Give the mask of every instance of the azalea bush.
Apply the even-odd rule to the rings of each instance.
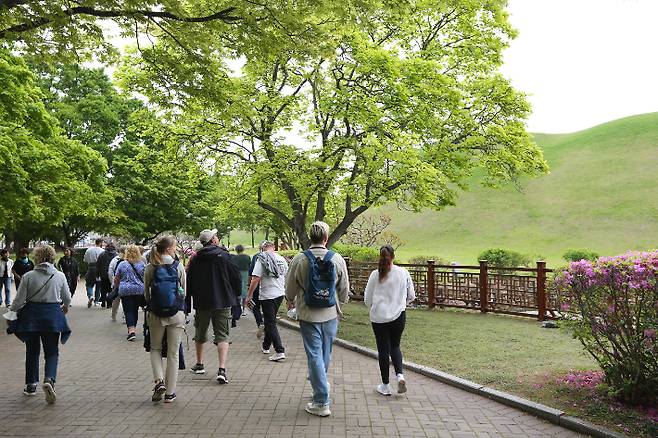
[[[573,331],[574,335],[601,366],[609,393],[624,401],[635,404],[644,403],[655,403],[658,392],[658,343],[656,338],[658,327],[658,251],[650,252],[631,252],[615,257],[602,257],[595,261],[582,260],[571,263],[568,268],[557,275],[555,284],[562,296],[562,310],[570,314],[567,324]]]

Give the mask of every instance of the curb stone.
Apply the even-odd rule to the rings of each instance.
[[[494,389],[476,383],[441,371],[433,368],[411,362],[403,361],[404,367],[417,373],[451,386],[488,398],[505,405],[524,411],[570,430],[597,438],[628,438],[627,436],[593,424],[589,422],[568,415],[563,411]],[[377,351],[340,338],[336,338],[334,344],[372,358],[378,358]],[[278,323],[289,329],[300,331],[299,324],[279,316]]]

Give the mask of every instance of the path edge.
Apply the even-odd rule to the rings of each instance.
[[[412,362],[403,361],[403,365],[407,369],[437,381],[484,397],[533,415],[570,430],[598,438],[628,438],[627,436],[578,418],[570,416],[560,410],[541,404],[464,379],[424,365],[420,365]],[[377,351],[340,338],[336,338],[334,344],[377,360]],[[287,319],[278,317],[278,323],[286,328],[298,331],[301,329],[298,324]]]

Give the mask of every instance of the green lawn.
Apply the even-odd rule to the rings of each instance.
[[[651,421],[645,413],[616,403],[592,388],[573,387],[561,382],[571,370],[599,370],[597,364],[585,354],[581,344],[564,329],[545,329],[534,319],[456,310],[408,309],[407,322],[402,341],[402,349],[405,360],[425,365],[556,408],[605,427],[639,437],[658,437],[658,423]],[[376,346],[367,310],[363,303],[353,302],[343,307],[345,318],[340,324],[339,337],[376,350]],[[378,372],[377,365],[373,362],[373,374]]]
[[[406,360],[427,365],[476,382],[503,390],[514,390],[518,385],[518,379],[531,380],[535,376],[543,376],[548,373],[567,372],[571,369],[589,369],[597,365],[584,354],[581,344],[561,329],[544,329],[533,319],[451,310],[407,310],[407,325],[403,335],[402,348]],[[362,303],[350,303],[344,307],[345,318],[340,324],[339,337],[376,349],[376,345],[368,317],[368,311]]]
[[[474,185],[470,191],[461,194],[455,207],[450,207],[441,212],[425,211],[415,214],[390,205],[380,209],[392,217],[391,231],[395,232],[407,243],[397,253],[402,260],[414,255],[440,255],[449,260],[461,263],[474,263],[481,251],[490,247],[504,247],[547,259],[550,267],[562,263],[561,256],[569,248],[590,248],[602,254],[617,254],[629,249],[649,249],[658,247],[658,185],[656,181],[656,165],[658,161],[658,112],[618,120],[576,133],[560,135],[536,134],[535,140],[543,150],[551,169],[550,174],[536,179],[523,181],[521,192],[510,186],[499,190],[487,189]]]

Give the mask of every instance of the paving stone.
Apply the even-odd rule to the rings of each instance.
[[[447,385],[407,370],[408,393],[403,396],[382,397],[374,391],[379,379],[378,361],[342,347],[335,346],[330,376],[333,405],[331,418],[312,417],[303,410],[311,395],[311,388],[306,379],[306,360],[299,332],[280,328],[288,359],[282,363],[272,363],[261,353],[253,319],[249,316],[240,320],[232,333],[227,371],[230,384],[221,386],[214,381],[218,358],[211,343],[206,348],[206,375],[195,375],[186,370],[179,373],[177,400],[171,404],[153,404],[150,400],[153,385],[149,359],[141,344],[141,313],[138,341],[131,343],[125,340],[126,325],[111,322],[109,310],[98,308],[87,309],[83,287],[79,287],[69,319],[73,333],[68,343],[60,348],[60,360],[57,385],[58,401],[53,407],[46,404],[40,388],[37,397],[25,397],[22,393],[24,377],[24,345],[12,336],[0,336],[0,382],[0,407],[3,436],[92,437],[96,436],[167,437],[320,437],[368,438],[377,437],[577,437],[581,435],[473,393]],[[190,349],[185,351],[188,368],[195,362],[191,324],[188,328]]]

